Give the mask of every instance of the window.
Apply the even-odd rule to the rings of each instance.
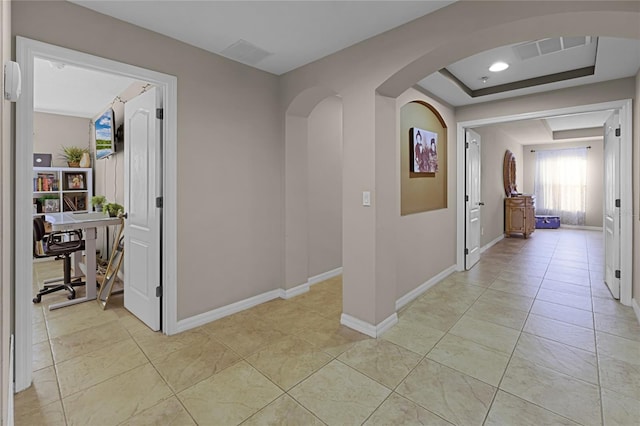
[[[536,152],[536,173],[535,178],[536,214],[543,215],[559,215],[562,223],[570,225],[584,225],[586,212],[587,148],[560,149],[541,151]]]

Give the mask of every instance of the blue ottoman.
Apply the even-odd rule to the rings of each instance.
[[[545,215],[536,215],[536,229],[556,229],[560,227],[560,220],[559,216]]]

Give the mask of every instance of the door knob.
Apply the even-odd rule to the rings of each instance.
[[[119,215],[121,216],[120,217],[124,219],[127,219],[128,217],[128,213],[123,213]]]
[[[484,206],[486,204],[483,202],[478,202],[477,204],[480,206]]]

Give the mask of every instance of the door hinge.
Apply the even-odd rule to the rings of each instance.
[[[616,199],[615,202],[615,207],[620,208],[621,206],[621,199]]]
[[[157,209],[158,208],[162,208],[163,206],[163,198],[161,195],[160,197],[156,197],[155,204]]]
[[[157,286],[156,289],[156,297],[162,297],[162,288],[161,286]]]
[[[465,144],[465,148],[469,149],[467,148],[469,148],[469,144],[467,141]]]
[[[464,253],[466,255],[470,254],[469,253],[469,252],[468,248],[465,248]]]
[[[465,195],[465,202],[468,202],[469,200],[469,196],[467,195]]]
[[[162,120],[163,118],[163,109],[161,108],[157,108],[156,111],[156,118]]]
[[[615,273],[615,278],[620,279],[621,277],[621,272],[620,270],[616,270]]]
[[[615,135],[616,137],[620,137],[621,135],[621,128],[619,127],[620,128],[616,128],[615,131]]]

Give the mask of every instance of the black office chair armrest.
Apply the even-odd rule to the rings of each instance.
[[[48,234],[47,241],[47,250],[51,252],[71,251],[84,249],[84,241],[82,237],[82,232],[79,230],[71,230],[67,231],[52,232]],[[62,235],[72,237],[67,241],[56,241],[56,237]]]

